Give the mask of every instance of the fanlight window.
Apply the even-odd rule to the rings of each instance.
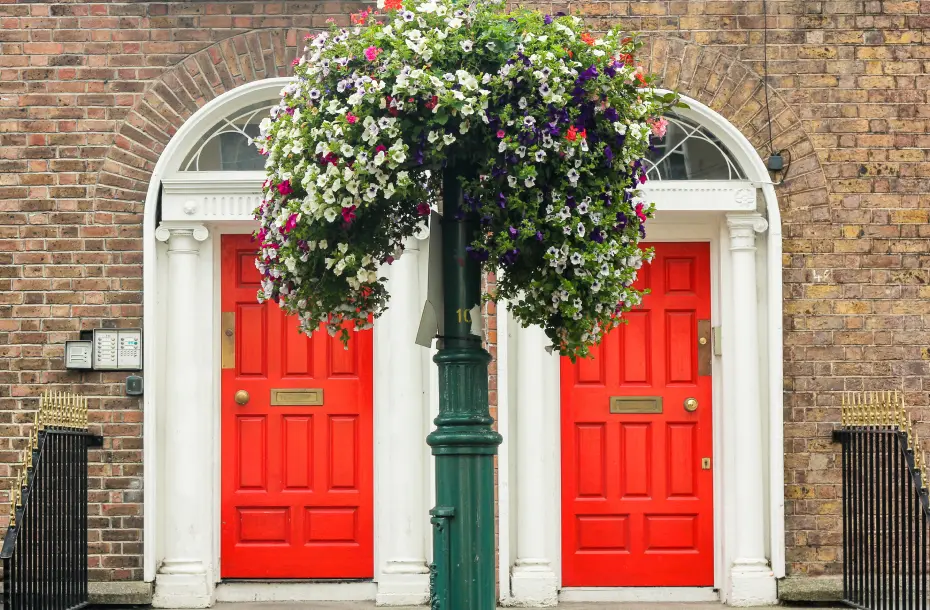
[[[252,171],[264,169],[265,159],[251,141],[259,135],[259,125],[262,119],[268,116],[273,104],[264,101],[244,108],[231,117],[223,119],[200,138],[181,166],[181,171]]]
[[[723,144],[705,128],[679,115],[667,115],[668,127],[665,136],[660,139],[652,137],[653,149],[646,157],[647,177],[653,180],[730,180],[745,179],[745,176],[731,154]]]

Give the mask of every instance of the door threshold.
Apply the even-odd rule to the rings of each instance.
[[[559,602],[668,602],[677,603],[700,602],[720,602],[719,592],[712,587],[567,587],[561,589],[558,598]]]
[[[377,593],[377,584],[371,580],[287,580],[273,579],[261,580],[250,579],[246,580],[223,580],[216,586],[216,602],[279,602],[346,601],[374,601]]]

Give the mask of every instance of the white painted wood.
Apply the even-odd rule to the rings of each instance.
[[[511,352],[511,328],[506,308],[499,304],[496,309],[497,337],[497,429],[503,439],[499,447],[497,460],[498,514],[497,534],[498,538],[498,566],[499,601],[502,606],[512,605],[510,570],[512,563],[512,522],[513,515],[510,467],[513,444],[510,440],[511,432],[511,411],[510,380],[506,372]]]
[[[580,587],[576,588],[563,588],[559,595],[559,602],[604,602],[627,603],[681,603],[714,602],[720,601],[717,591],[709,587],[647,587],[643,588],[629,587],[611,587],[587,588]]]
[[[688,212],[756,211],[757,187],[750,181],[708,181],[649,181],[642,187],[643,199],[654,202],[657,210],[669,212],[675,211]]]
[[[205,356],[205,345],[194,339],[198,327],[205,322],[194,310],[198,279],[198,260],[202,243],[209,235],[204,225],[162,225],[156,232],[156,239],[169,243],[167,253],[169,290],[166,313],[172,322],[166,326],[167,348],[171,354],[166,367],[166,432],[176,441],[171,451],[166,451],[164,459],[166,536],[164,546],[164,558],[159,569],[153,602],[156,607],[208,607],[213,604],[212,554],[213,544],[210,512],[202,509],[211,504],[202,502],[203,490],[211,490],[212,450],[212,435],[204,435],[202,430],[209,425],[210,413],[203,399],[202,384],[197,376],[199,363]]]
[[[392,304],[379,325],[386,330],[387,346],[382,346],[378,357],[390,359],[377,371],[389,379],[390,395],[381,397],[376,420],[376,433],[379,439],[378,446],[383,447],[377,472],[379,493],[378,502],[391,507],[381,513],[379,532],[380,575],[376,600],[379,605],[418,605],[427,601],[429,584],[425,552],[426,527],[430,518],[424,507],[426,468],[423,449],[426,434],[422,409],[424,394],[424,376],[421,351],[414,343],[423,303],[419,299],[420,240],[411,237],[405,244],[405,252],[390,267],[389,291]]]
[[[763,480],[762,430],[759,376],[758,306],[756,290],[756,234],[768,228],[765,220],[759,213],[729,213],[726,220],[730,235],[731,267],[733,276],[731,332],[736,340],[731,342],[733,353],[731,363],[733,396],[739,397],[739,406],[733,410],[734,453],[735,513],[734,552],[727,598],[729,604],[737,606],[767,605],[777,600],[775,577],[765,555],[765,514]]]
[[[558,394],[558,386],[549,382],[559,377],[540,377],[540,371],[558,367],[558,358],[547,353],[545,348],[552,343],[539,326],[523,329],[515,343],[516,384],[520,391],[510,414],[516,413],[516,442],[518,450],[516,465],[517,511],[516,530],[516,558],[511,576],[511,589],[514,603],[539,607],[557,605],[557,580],[554,570],[554,557],[547,547],[546,538],[539,534],[546,529],[550,505],[547,501],[549,473],[558,471],[557,454],[553,455],[552,448],[558,446],[557,426],[547,426],[539,411],[547,394]],[[558,421],[558,413],[546,413],[551,417]]]
[[[334,583],[318,582],[248,582],[224,582],[217,585],[216,592],[216,601],[236,603],[249,602],[305,602],[328,601],[370,601],[375,599],[377,586],[374,582],[338,582]]]

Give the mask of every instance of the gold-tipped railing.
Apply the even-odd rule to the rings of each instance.
[[[834,440],[842,444],[842,497],[844,601],[852,607],[876,610],[880,608],[927,609],[930,590],[930,575],[928,549],[930,514],[927,467],[917,434],[905,408],[902,394],[891,391],[877,392],[847,392],[842,395],[842,425],[834,434]]]
[[[0,553],[3,563],[3,610],[33,609],[72,610],[87,606],[87,449],[102,444],[102,439],[88,433],[88,399],[73,393],[47,392],[40,397],[39,405],[10,494],[10,520]]]
[[[930,487],[930,477],[928,477],[928,465],[922,450],[917,433],[904,405],[903,397],[896,391],[843,392],[841,401],[842,405],[842,426],[850,428],[861,428],[894,430],[899,431],[906,435],[907,449],[913,451],[915,464],[920,475],[923,488]]]

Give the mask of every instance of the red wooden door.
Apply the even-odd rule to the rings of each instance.
[[[310,338],[298,333],[296,317],[286,316],[274,302],[256,303],[260,275],[255,267],[256,247],[248,234],[222,236],[222,291],[223,331],[235,354],[225,354],[222,375],[222,492],[221,575],[225,578],[368,578],[373,576],[373,505],[372,332],[353,333],[347,351],[337,339],[319,331]],[[240,390],[249,393],[248,403],[241,405],[234,399]],[[230,314],[235,316],[232,340],[228,332]],[[303,406],[299,402],[317,402],[322,404]]]
[[[713,586],[713,526],[712,469],[701,460],[712,458],[711,378],[708,370],[699,371],[698,355],[709,357],[710,342],[701,324],[705,344],[699,345],[699,320],[711,319],[709,245],[705,243],[655,243],[656,259],[640,271],[638,286],[652,288],[641,306],[625,315],[630,322],[612,331],[595,351],[595,357],[572,363],[564,357],[561,364],[563,585],[572,586]],[[697,400],[697,409],[691,413],[683,407],[688,398]],[[612,396],[619,412],[611,412]]]

